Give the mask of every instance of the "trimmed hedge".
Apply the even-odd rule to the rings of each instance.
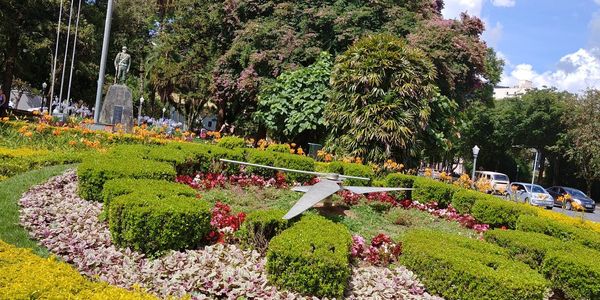
[[[412,188],[414,184],[415,179],[417,178],[416,176],[408,175],[400,173],[391,173],[386,176],[384,180],[384,185],[388,187],[397,187]],[[405,191],[403,192],[396,192],[400,195],[403,196],[407,199],[412,199],[412,191]]]
[[[102,190],[105,182],[112,179],[131,178],[162,179],[171,181],[175,179],[176,173],[174,167],[166,163],[129,157],[125,158],[116,158],[104,155],[96,155],[85,160],[78,166],[77,173],[79,181],[78,193],[83,198],[89,200],[102,201]]]
[[[589,249],[576,244],[563,242],[558,239],[539,233],[508,230],[494,230],[486,232],[486,240],[493,242],[507,249],[513,258],[524,262],[541,272],[552,283],[552,287],[563,291],[567,297],[574,299],[598,299],[600,295],[600,266],[594,263],[600,261],[600,252]]]
[[[400,258],[400,263],[406,266],[421,277],[422,281],[431,293],[440,295],[447,299],[544,299],[548,283],[541,275],[530,268],[524,263],[512,261],[505,250],[498,246],[486,242],[450,234],[426,230],[416,230],[406,234],[403,241],[403,254]]]
[[[416,189],[412,191],[412,199],[418,201],[422,203],[427,203],[433,201],[437,202],[441,207],[446,207],[450,204],[453,197],[454,193],[461,189],[458,187],[428,178],[422,177],[416,177],[414,180],[413,187]]]
[[[542,233],[559,239],[563,241],[573,241],[587,247],[600,251],[600,233],[594,231],[560,223],[553,220],[535,216],[524,215],[519,217],[516,228],[523,231]]]
[[[373,170],[370,166],[354,163],[348,163],[336,161],[329,163],[328,167],[328,171],[334,173],[351,176],[364,177],[372,179],[375,175]],[[344,185],[367,186],[369,185],[369,181],[352,179],[348,179],[344,181]]]
[[[271,144],[267,146],[266,150],[269,151],[289,154],[291,150],[290,145],[286,144]]]
[[[499,227],[506,226],[507,228],[514,229],[516,228],[517,219],[522,215],[536,215],[537,209],[526,204],[518,203],[500,199],[490,195],[482,196],[477,198],[470,211],[473,217],[480,222],[488,224],[492,227]]]
[[[556,249],[548,252],[542,268],[544,275],[549,278],[555,287],[563,291],[567,297],[574,299],[600,299],[600,265],[597,263],[600,262],[600,252],[587,249],[575,250],[567,254],[564,249]]]
[[[112,286],[106,283],[98,283],[89,281],[68,264],[52,258],[44,259],[32,253],[31,249],[17,248],[4,242],[0,241],[0,299],[123,299],[158,299],[154,296],[138,291],[128,291],[124,289]]]
[[[252,150],[247,151],[247,161],[252,163],[285,168],[310,171],[315,171],[315,162],[312,158],[304,156],[270,151]],[[266,177],[273,177],[278,171],[257,167],[247,167],[248,172],[254,173]],[[288,180],[293,181],[304,182],[309,180],[314,176],[290,172],[286,172],[285,175]]]
[[[147,193],[161,197],[176,196],[195,197],[197,191],[186,185],[163,180],[145,179],[137,179],[128,178],[124,179],[108,180],[104,185],[102,193],[102,198],[104,203],[104,207],[108,212],[108,208],[112,199],[116,197],[128,194],[141,192],[142,193]]]
[[[347,286],[350,274],[349,259],[349,250],[351,243],[351,234],[344,225],[334,223],[320,216],[307,215],[291,227],[272,239],[268,248],[267,259],[268,280],[278,286],[291,289],[298,292],[320,297],[342,297]]]
[[[477,191],[470,190],[464,189],[458,189],[453,195],[451,202],[452,206],[461,214],[470,213],[472,207],[477,200],[480,199],[489,197],[489,195],[481,193]]]
[[[177,250],[192,249],[200,246],[211,228],[210,223],[211,214],[210,207],[208,203],[195,198],[180,196],[169,196],[165,197],[148,193],[133,193],[114,198],[110,201],[109,212],[109,226],[113,242],[122,247],[129,247],[137,251],[152,254],[168,250]]]
[[[224,136],[226,137],[222,137],[217,143],[217,146],[220,147],[228,149],[242,148],[246,147],[246,143],[244,139],[244,138],[239,137],[235,136]]]
[[[279,234],[290,226],[291,222],[292,221],[283,219],[286,211],[278,209],[271,209],[267,210],[260,210],[254,211],[248,214],[238,233],[239,236],[242,243],[253,248],[262,253],[265,253],[272,238]]]

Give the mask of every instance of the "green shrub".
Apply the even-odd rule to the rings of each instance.
[[[487,195],[479,192],[465,189],[458,189],[453,195],[451,203],[454,208],[460,213],[462,214],[466,213],[470,213],[472,207],[477,199],[482,198]]]
[[[400,263],[408,267],[420,277],[430,293],[440,295],[449,300],[457,299],[543,299],[547,286],[547,282],[542,276],[523,263],[511,260],[505,250],[496,245],[456,235],[426,230],[416,230],[406,234],[403,241],[403,254],[400,258]]]
[[[281,153],[289,154],[291,149],[289,145],[287,144],[271,144],[267,146],[266,150],[269,151]]]
[[[102,190],[105,182],[112,179],[123,178],[157,179],[174,180],[176,173],[174,168],[167,163],[159,162],[137,158],[116,158],[104,155],[97,155],[86,159],[79,165],[77,172],[79,181],[78,193],[83,199],[101,201],[102,199]]]
[[[371,167],[365,165],[353,163],[337,162],[331,162],[328,167],[330,173],[336,173],[349,176],[353,176],[370,178],[374,178],[374,172]],[[343,182],[347,185],[365,186],[369,185],[369,181],[352,179],[348,179]]]
[[[414,180],[418,177],[399,173],[391,173],[386,176],[384,180],[385,182],[385,186],[390,187],[396,187],[413,188]],[[412,199],[412,191],[406,191],[404,192],[400,192],[398,195],[407,199]]]
[[[111,200],[119,196],[134,193],[152,194],[160,197],[175,196],[180,196],[195,197],[197,191],[186,185],[163,180],[145,179],[137,179],[127,178],[125,179],[116,179],[107,181],[104,185],[102,192],[102,197],[105,209],[108,209]]]
[[[437,202],[441,207],[447,207],[451,202],[453,196],[455,192],[459,190],[459,188],[455,186],[441,182],[429,178],[419,177],[414,178],[413,188],[416,188],[412,192],[412,199],[418,201],[422,203],[427,203],[433,201]]]
[[[515,229],[517,220],[522,215],[536,215],[536,208],[523,204],[500,199],[493,196],[479,196],[476,200],[471,209],[471,213],[473,217],[480,222],[488,224],[492,227],[500,227],[505,226],[511,229]]]
[[[347,286],[350,274],[349,259],[349,248],[351,244],[351,234],[344,225],[334,223],[319,216],[309,215],[304,217],[293,226],[271,240],[267,255],[267,268],[269,281],[278,286],[291,289],[301,293],[322,297],[336,297],[341,298]]]
[[[524,231],[542,233],[559,239],[563,241],[573,241],[587,247],[600,251],[600,233],[591,230],[580,228],[566,224],[559,223],[551,219],[535,216],[524,215],[519,217],[517,222],[516,229]]]
[[[312,158],[305,156],[290,154],[276,153],[275,158],[275,166],[290,169],[310,171],[314,171],[315,167],[315,162]],[[287,172],[285,175],[288,180],[298,182],[305,182],[309,180],[315,176],[313,175],[304,174],[292,172]]]
[[[286,211],[278,209],[270,209],[268,210],[260,210],[254,211],[248,214],[238,234],[243,244],[247,245],[262,253],[266,252],[270,240],[281,232],[289,227],[290,221],[282,218],[286,212]]]
[[[321,162],[315,162],[315,170],[316,172],[327,173],[329,172],[328,167],[329,163]]]
[[[251,163],[264,165],[269,166],[275,166],[275,153],[268,151],[255,150],[251,150],[247,152],[247,161]],[[276,171],[269,169],[258,167],[248,167],[245,169],[249,172],[265,177],[271,177],[275,175]]]
[[[551,250],[563,248],[567,245],[555,238],[539,233],[519,231],[517,230],[504,230],[496,229],[494,230],[490,230],[485,233],[485,239],[490,242],[494,243],[508,250],[510,255],[515,259],[523,262],[535,269],[540,269],[547,252]]]
[[[121,144],[113,147],[108,151],[108,155],[117,158],[138,158],[143,159],[147,158],[148,154],[153,147],[151,146],[139,144]]]
[[[207,202],[195,198],[180,196],[168,196],[164,197],[147,193],[133,193],[116,197],[110,201],[109,212],[109,224],[112,240],[121,247],[129,247],[134,250],[149,254],[153,254],[168,250],[176,250],[193,249],[201,245],[205,237],[211,229],[210,222],[211,215],[210,206]]]
[[[584,248],[570,251],[563,249],[557,249],[549,251],[546,256],[542,269],[543,274],[553,283],[553,287],[562,290],[567,297],[571,299],[600,299],[600,265],[597,263],[600,262],[600,252]]]
[[[226,136],[221,138],[217,144],[217,146],[228,149],[242,148],[246,147],[246,143],[244,139],[244,138],[239,137],[235,136]]]

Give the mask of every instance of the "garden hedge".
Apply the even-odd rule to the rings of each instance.
[[[416,176],[408,175],[400,173],[391,173],[386,176],[382,186],[393,187],[397,187],[412,188],[414,184],[415,179],[417,178]],[[406,191],[402,192],[396,192],[402,197],[408,199],[412,199],[412,191]],[[375,180],[373,186],[379,186],[375,183]]]
[[[271,151],[253,150],[248,150],[246,158],[248,162],[252,163],[291,169],[311,171],[315,171],[315,162],[312,158],[304,156]],[[278,171],[257,167],[248,167],[247,171],[266,177],[273,177]],[[304,182],[310,180],[314,175],[309,175],[290,172],[285,173],[286,178],[292,181]]]
[[[174,180],[176,172],[173,166],[167,163],[130,157],[116,158],[106,155],[96,155],[84,160],[78,167],[77,171],[79,187],[78,192],[81,197],[88,200],[102,201],[102,190],[105,182],[112,179],[136,178]]]
[[[451,202],[452,205],[458,212],[463,214],[471,212],[471,208],[478,199],[482,199],[492,197],[494,197],[477,191],[465,189],[458,189],[453,195]]]
[[[518,217],[522,215],[536,215],[537,211],[537,208],[524,204],[501,199],[490,195],[486,195],[478,197],[471,208],[470,213],[477,220],[482,223],[489,224],[490,226],[495,228],[504,226],[511,229],[515,229]]]
[[[407,233],[403,240],[403,254],[400,258],[400,263],[406,266],[420,277],[430,293],[439,295],[447,299],[497,299],[502,300],[515,299],[544,299],[548,283],[541,275],[522,262],[514,261],[509,258],[507,251],[496,245],[456,235],[427,230],[415,230]]]
[[[507,249],[512,257],[524,262],[537,269],[551,282],[554,289],[562,290],[567,297],[574,299],[598,299],[600,295],[600,267],[594,263],[600,261],[600,252],[582,246],[571,242],[563,242],[556,238],[540,233],[509,230],[494,230],[486,232],[486,240],[493,242]]]
[[[427,203],[433,201],[437,202],[441,207],[446,207],[450,204],[453,197],[454,193],[461,189],[458,187],[432,179],[424,177],[417,177],[414,179],[413,188],[416,188],[412,192],[412,199],[418,201],[422,203]]]
[[[372,179],[375,175],[373,170],[370,166],[361,164],[353,163],[349,163],[336,161],[329,163],[328,168],[328,172],[351,176],[364,177]],[[362,186],[366,186],[370,185],[369,181],[352,179],[348,179],[343,182],[347,185]]]
[[[104,185],[102,193],[102,198],[104,203],[104,207],[108,210],[111,200],[119,196],[134,193],[146,193],[158,196],[159,197],[176,196],[195,197],[197,191],[187,185],[177,183],[163,180],[125,178],[127,179],[115,179],[107,181]]]
[[[551,219],[535,216],[523,215],[518,218],[516,228],[522,231],[535,232],[545,234],[559,239],[563,241],[573,241],[587,247],[600,251],[600,233],[588,229],[580,228],[570,225],[559,223]]]
[[[334,297],[341,298],[347,286],[350,274],[349,257],[349,250],[351,243],[351,234],[343,224],[337,224],[322,217],[308,214],[295,224],[271,240],[267,254],[267,269],[269,281],[278,286],[286,288],[305,294],[321,297]]]
[[[32,253],[31,249],[17,248],[4,242],[0,241],[0,299],[99,299],[159,299],[151,295],[138,291],[129,291],[103,283],[92,282],[86,279],[67,263],[61,262],[54,258],[44,259]]]
[[[241,228],[238,233],[243,244],[249,246],[262,253],[266,252],[270,240],[274,237],[279,234],[290,226],[291,222],[290,220],[282,219],[286,212],[286,211],[278,209],[271,209],[267,210],[259,210],[251,212],[247,215]]]
[[[176,250],[193,249],[201,245],[211,229],[210,221],[211,217],[211,208],[209,204],[196,198],[172,195],[167,197],[149,193],[133,193],[114,198],[110,201],[109,212],[109,226],[113,242],[122,247],[128,247],[144,253],[153,254],[168,250]]]
[[[235,136],[225,136],[227,137],[223,137],[217,142],[217,146],[228,149],[242,148],[246,147],[246,143],[244,139],[244,138],[239,137]]]

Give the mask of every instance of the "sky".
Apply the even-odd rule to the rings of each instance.
[[[465,11],[482,19],[487,26],[483,38],[489,46],[495,49],[499,56],[505,60],[504,72],[499,86],[516,86],[520,80],[532,80],[534,87],[541,88],[547,86],[576,93],[580,93],[587,88],[600,88],[600,0],[445,0],[445,6],[442,12],[446,18],[456,18]]]

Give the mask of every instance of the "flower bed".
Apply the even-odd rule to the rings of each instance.
[[[117,249],[111,242],[110,233],[106,224],[97,219],[103,209],[101,203],[83,200],[77,196],[77,177],[74,171],[70,171],[65,174],[54,178],[42,185],[33,188],[20,199],[21,207],[21,222],[41,244],[67,262],[71,263],[84,275],[95,277],[114,285],[131,289],[136,283],[142,288],[161,297],[191,295],[197,299],[203,299],[208,297],[231,298],[244,297],[265,299],[304,298],[291,292],[281,291],[268,284],[265,269],[266,260],[257,251],[244,251],[233,245],[219,244],[199,250],[190,250],[183,252],[171,252],[159,258],[151,259],[128,249]],[[346,295],[348,299],[364,299],[365,295],[387,299],[397,299],[398,294],[407,299],[440,299],[428,295],[412,273],[403,268],[390,269],[377,267],[353,268],[353,273]]]

